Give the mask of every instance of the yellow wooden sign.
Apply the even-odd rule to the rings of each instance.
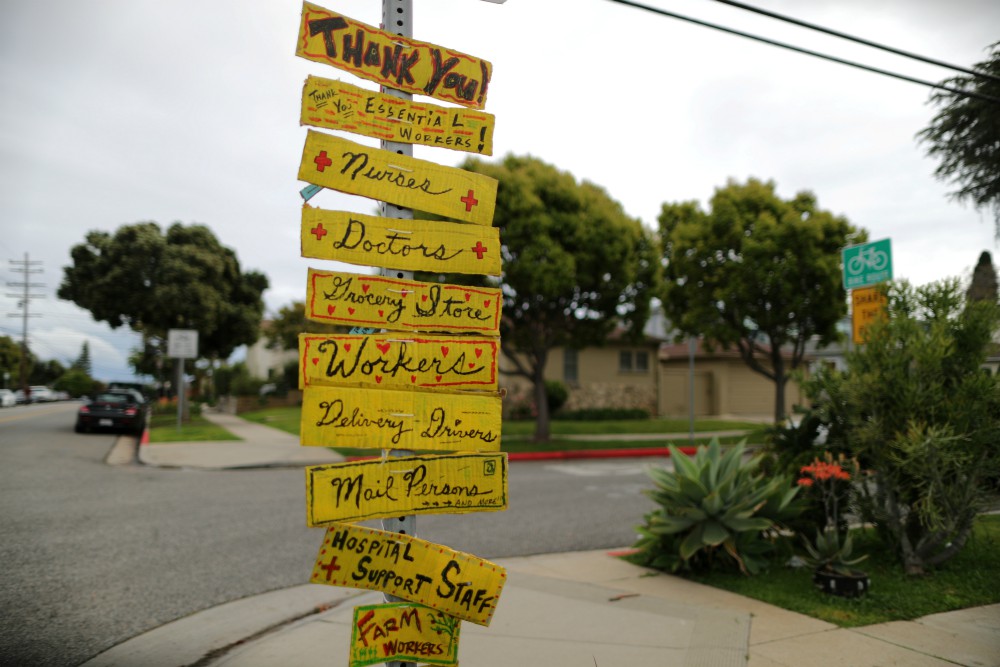
[[[306,318],[315,321],[403,331],[430,331],[498,335],[502,296],[499,289],[466,287],[457,285],[411,281],[384,277],[309,269],[306,302]]]
[[[307,205],[302,208],[301,225],[301,255],[305,257],[346,262],[359,265],[390,267],[394,269],[440,273],[455,273],[498,276],[501,272],[500,238],[498,228],[425,220],[404,220],[313,208]]]
[[[851,290],[852,308],[852,318],[853,340],[854,344],[864,344],[867,339],[867,329],[879,318],[883,316],[888,301],[879,286],[871,286]]]
[[[305,81],[302,97],[300,124],[350,132],[389,141],[440,147],[484,155],[492,155],[492,141],[496,117],[483,111],[413,102],[382,93],[367,90],[342,81],[310,76]]]
[[[493,66],[485,60],[428,43],[407,38],[387,32],[310,3],[304,2],[295,55],[350,72],[362,78],[406,92],[423,95],[478,109],[484,108]]]
[[[485,626],[489,625],[506,579],[505,568],[480,558],[407,535],[349,524],[328,527],[310,578],[312,583],[380,591],[407,601],[423,604],[455,617]]]
[[[408,335],[397,332],[368,335],[346,334],[299,334],[300,370],[299,389],[309,386],[363,386],[401,389],[417,388],[457,390],[464,389],[495,391],[498,387],[498,369],[499,339],[487,337]]]
[[[334,523],[417,514],[461,513],[505,510],[507,506],[507,455],[503,453],[461,453],[455,454],[388,458],[306,467],[307,526],[328,526]]]
[[[364,667],[396,660],[409,661],[430,665],[456,665],[461,622],[457,618],[425,606],[409,603],[389,603],[354,607],[349,667]]]
[[[438,451],[471,451],[494,452],[500,450],[501,400],[498,394],[458,393],[364,389],[349,387],[307,387],[303,392],[300,437],[301,445],[311,446]]]
[[[367,146],[309,129],[298,174],[300,180],[319,186],[383,201],[403,207],[426,211],[465,222],[483,225],[492,225],[498,181],[484,175]]]

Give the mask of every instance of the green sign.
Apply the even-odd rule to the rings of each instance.
[[[881,240],[847,247],[842,250],[843,274],[843,281],[845,289],[849,290],[874,285],[892,279],[891,244],[890,239]]]

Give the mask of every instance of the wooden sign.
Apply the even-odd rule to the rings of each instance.
[[[428,283],[375,276],[309,269],[305,313],[308,319],[321,322],[404,331],[430,331],[498,335],[502,296],[500,290],[495,288],[478,288],[436,283]]]
[[[378,591],[439,610],[446,614],[484,626],[489,625],[506,579],[505,568],[480,558],[403,534],[346,524],[328,527],[310,578],[313,583]]]
[[[428,43],[407,38],[387,32],[310,3],[304,2],[295,55],[350,72],[364,79],[410,93],[424,95],[481,110],[485,105],[492,69],[491,64],[485,60]]]
[[[853,343],[862,344],[867,341],[867,330],[876,320],[884,315],[887,302],[886,297],[878,286],[872,286],[851,290]]]
[[[299,334],[300,370],[299,389],[309,386],[361,386],[404,389],[411,388],[494,391],[498,390],[498,373],[499,339],[487,337],[436,336],[385,333],[370,335],[342,334]]]
[[[428,665],[456,665],[458,661],[457,654],[461,624],[459,619],[422,605],[407,603],[390,603],[354,607],[349,667],[364,667],[396,660],[410,661]]]
[[[309,129],[298,174],[300,180],[319,186],[383,201],[403,207],[425,211],[462,221],[483,225],[492,225],[497,189],[497,180],[480,174],[362,145],[351,141]]]
[[[492,141],[496,117],[483,111],[413,102],[382,93],[371,91],[337,80],[308,76],[303,89],[300,124],[350,132],[389,141],[445,148],[484,155],[492,155]]]
[[[301,253],[303,257],[332,260],[367,266],[372,265],[410,271],[423,271],[435,273],[455,273],[498,276],[501,272],[500,236],[498,228],[437,221],[393,219],[347,212],[326,210],[303,206],[301,220]]]
[[[328,526],[334,523],[417,514],[461,513],[505,510],[507,506],[507,455],[503,453],[461,453],[370,460],[306,467],[307,526]]]
[[[498,394],[454,393],[365,389],[349,387],[308,387],[304,390],[301,414],[300,440],[302,445],[312,446],[435,451],[471,451],[494,452],[500,450],[501,424],[501,400]]]

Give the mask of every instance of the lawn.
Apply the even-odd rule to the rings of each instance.
[[[195,442],[237,440],[240,439],[225,429],[209,422],[199,415],[191,415],[187,422],[182,423],[181,428],[177,428],[177,417],[175,413],[165,412],[151,416],[149,426],[149,442],[154,444],[174,442]]]
[[[502,427],[502,439],[501,450],[510,453],[549,451],[662,447],[668,444],[688,445],[689,421],[682,419],[650,419],[646,420],[573,421],[551,421],[551,441],[539,444],[531,441],[535,426],[533,421],[504,420]],[[720,438],[721,444],[732,444],[746,437],[752,442],[761,442],[765,425],[750,422],[715,420],[695,420],[695,444],[706,444],[710,438],[698,436],[699,432],[742,430],[748,431],[748,436],[733,436]],[[242,418],[283,430],[294,435],[300,435],[300,409],[296,407],[283,407],[258,410],[240,414]],[[618,435],[648,435],[663,433],[680,434],[674,438],[631,440],[614,437]],[[370,454],[372,450],[361,450],[350,448],[334,448],[339,452],[348,456],[365,453]],[[575,440],[570,436],[594,436],[607,434],[608,438]]]
[[[908,620],[935,613],[1000,602],[1000,515],[984,515],[979,518],[973,535],[960,554],[939,568],[922,577],[907,576],[900,565],[870,530],[856,536],[855,553],[870,556],[856,567],[866,571],[871,579],[871,588],[867,595],[854,599],[842,598],[822,592],[813,587],[809,570],[777,567],[764,574],[751,577],[733,573],[712,573],[705,575],[689,575],[690,579],[846,627],[852,627],[898,620]]]

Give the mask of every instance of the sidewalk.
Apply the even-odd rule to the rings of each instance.
[[[645,666],[718,667],[883,667],[890,665],[921,667],[1000,667],[1000,604],[945,613],[908,621],[847,629],[748,598],[626,563],[603,550],[498,559],[508,571],[508,580],[490,628],[462,623],[459,663],[481,667]],[[91,667],[136,665],[174,667],[181,665],[252,667],[284,664],[304,667],[346,664],[353,607],[382,601],[379,593],[308,584],[224,604],[183,618],[120,644],[85,664]],[[210,468],[296,466],[335,461],[341,458],[322,448],[300,447],[295,437],[227,415],[205,415],[246,440],[241,442],[140,445],[140,462],[172,468]]]

